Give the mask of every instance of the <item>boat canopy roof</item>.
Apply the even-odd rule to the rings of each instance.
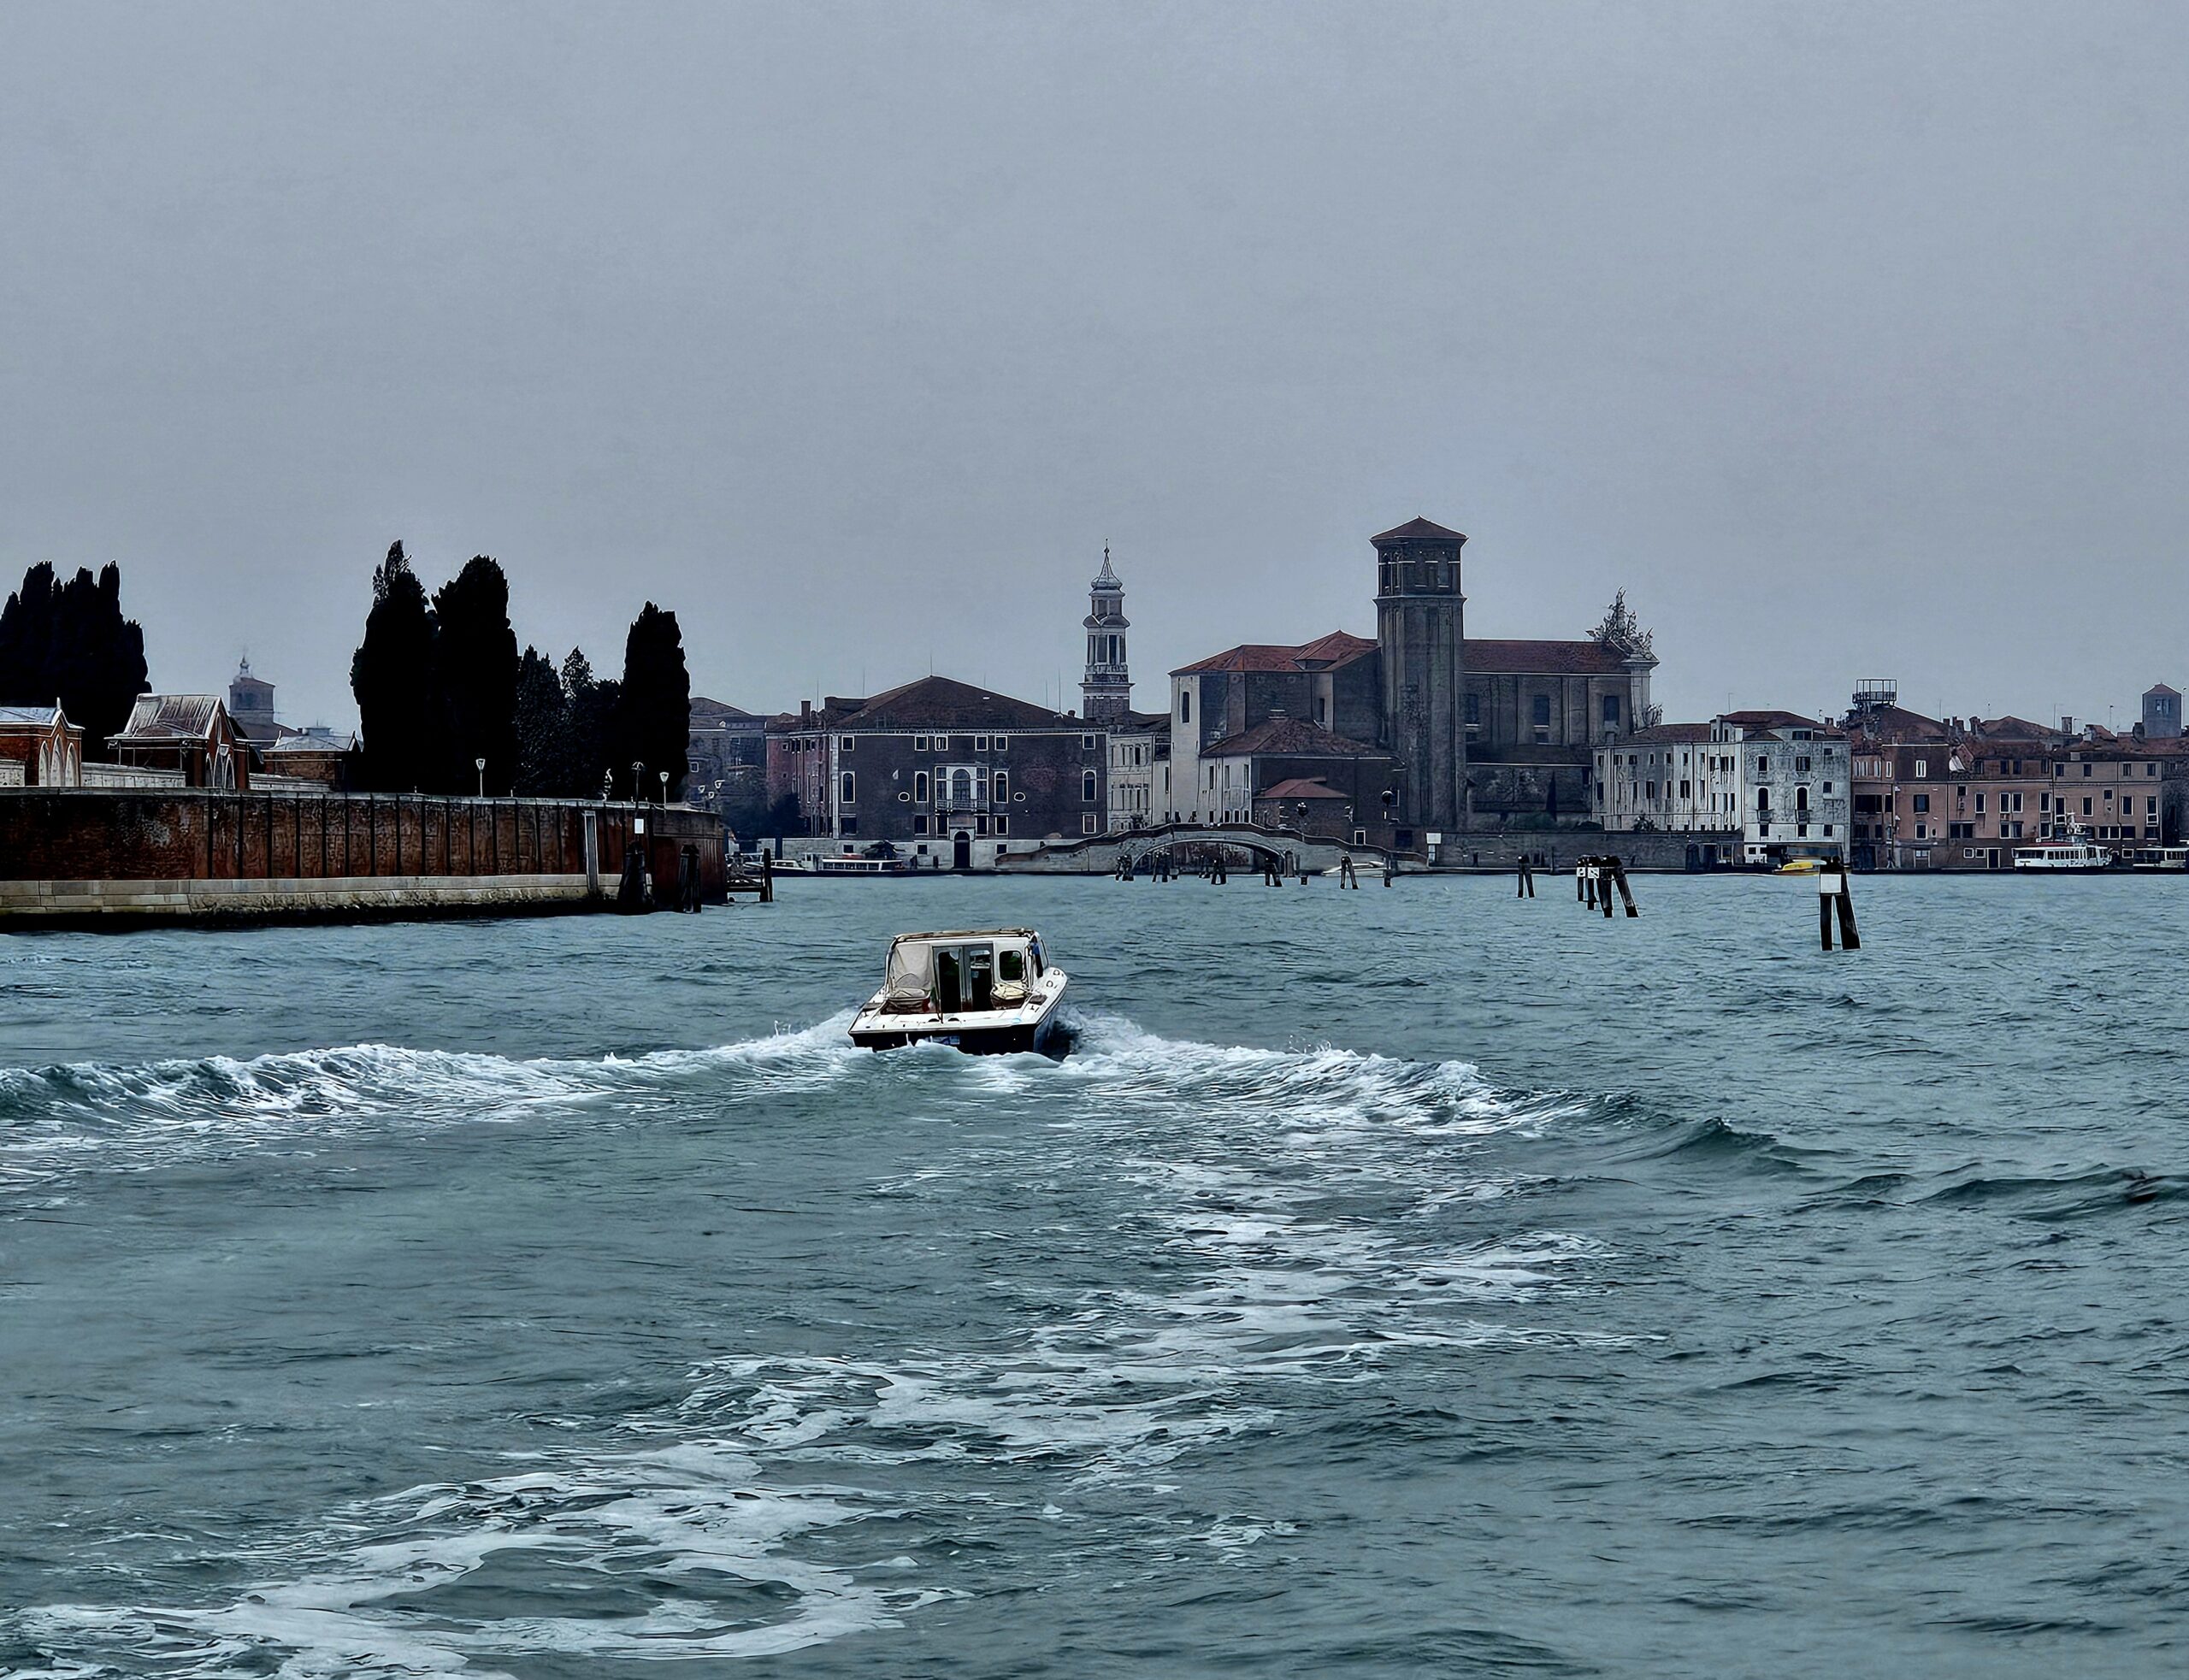
[[[1039,948],[1040,934],[1029,928],[904,933],[893,939],[889,951],[885,984],[889,993],[910,995],[929,992],[934,982],[934,952],[939,946],[985,943],[1006,949]],[[1042,966],[1038,960],[1034,965],[1037,974]]]

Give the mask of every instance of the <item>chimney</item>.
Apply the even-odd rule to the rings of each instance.
[[[812,704],[811,699],[800,699],[800,719],[801,724],[810,727],[812,716]]]
[[[2063,715],[2060,721],[2060,733],[2066,736],[2073,736],[2075,732],[2074,717]]]

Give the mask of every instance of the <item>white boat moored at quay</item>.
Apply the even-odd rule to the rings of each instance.
[[[975,1054],[1043,1050],[1054,1038],[1067,976],[1048,962],[1040,934],[1031,928],[1018,928],[900,934],[891,943],[883,986],[861,1007],[849,1031],[854,1045],[879,1051],[922,1042],[947,1044]]]
[[[2032,845],[2014,849],[2012,862],[2015,870],[2038,872],[2091,872],[2106,870],[2116,866],[2115,852],[2091,840],[2086,833],[2078,832],[2068,835],[2042,840]]]
[[[2189,871],[2189,846],[2142,846],[2133,853],[2131,859],[2132,867],[2139,870],[2155,871]]]

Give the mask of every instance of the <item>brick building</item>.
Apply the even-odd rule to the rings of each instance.
[[[1392,757],[1388,752],[1279,712],[1243,732],[1201,746],[1198,757],[1205,786],[1195,797],[1209,820],[1224,822],[1255,821],[1256,808],[1281,785],[1304,781],[1327,787],[1344,801],[1348,822],[1363,843],[1386,844],[1395,821],[1397,792]]]
[[[156,771],[180,772],[182,787],[240,790],[249,787],[251,750],[217,695],[139,695],[123,729],[110,740],[109,749],[121,766]]]
[[[1395,819],[1389,843],[1419,851],[1431,832],[1574,826],[1590,820],[1592,752],[1655,722],[1649,689],[1657,659],[1621,602],[1592,637],[1572,641],[1467,638],[1465,634],[1460,533],[1419,518],[1375,536],[1378,637],[1373,640],[1339,631],[1301,645],[1243,644],[1171,672],[1171,804],[1163,815],[1209,821],[1213,790],[1204,760],[1213,745],[1283,715],[1388,753]]]
[[[1099,834],[1107,824],[1106,732],[1077,717],[943,677],[929,676],[872,697],[836,698],[768,722],[766,735],[768,797],[797,796],[805,833],[835,851],[860,851],[883,841],[899,852],[941,867],[986,867],[1005,846]]]
[[[63,787],[80,786],[82,779],[83,729],[68,721],[61,706],[0,706],[0,787]]]

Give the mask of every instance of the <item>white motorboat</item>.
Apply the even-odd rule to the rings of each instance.
[[[1049,962],[1039,933],[1022,928],[900,934],[891,943],[883,986],[861,1007],[849,1031],[854,1045],[879,1051],[925,1041],[946,1044],[973,1054],[1038,1051],[1047,1047],[1059,1031],[1058,1016],[1068,976]]]
[[[2156,871],[2189,871],[2189,846],[2165,846],[2154,847],[2147,846],[2138,849],[2133,855],[2132,864],[2135,869]]]

